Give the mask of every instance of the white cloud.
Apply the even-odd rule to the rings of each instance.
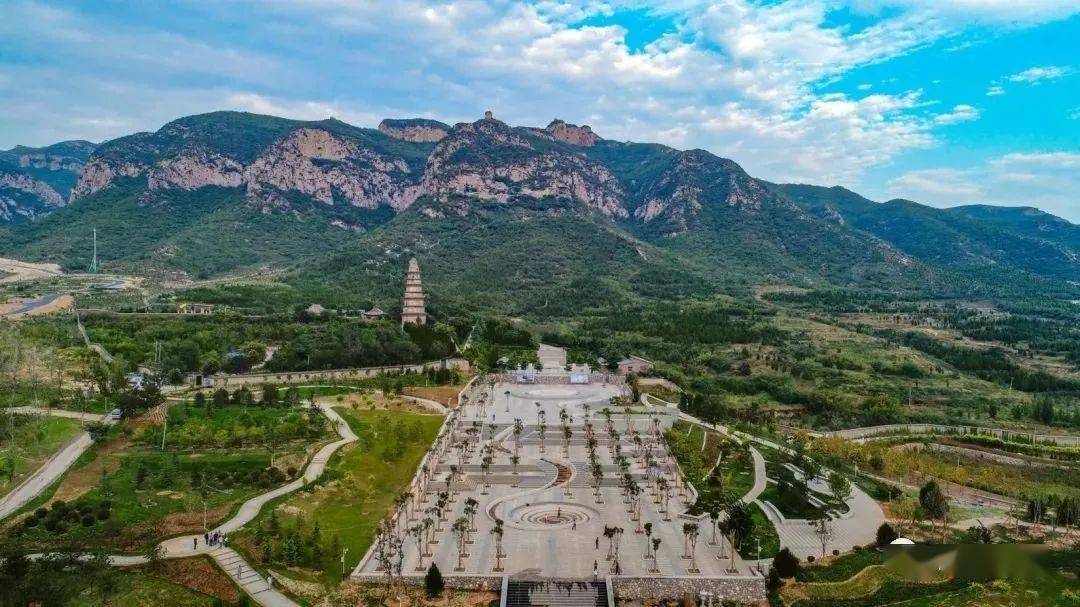
[[[1009,206],[1034,206],[1075,222],[1080,222],[1080,200],[1075,196],[1080,189],[1080,153],[1057,151],[1053,152],[1012,153],[993,158],[981,165],[964,169],[940,168],[910,171],[887,183],[890,195],[945,207],[974,203],[995,204]]]
[[[1006,93],[1004,88],[999,85],[992,85],[987,88],[986,95],[989,96],[998,96],[1003,95]]]
[[[1038,84],[1044,81],[1058,79],[1070,74],[1073,70],[1069,67],[1064,67],[1050,65],[1046,66],[1036,66],[1015,74],[1008,76],[1009,81],[1014,82],[1032,84]]]
[[[950,112],[939,114],[934,117],[934,124],[947,125],[975,120],[980,116],[979,110],[971,105],[960,104],[954,106]]]
[[[639,50],[628,48],[620,25],[575,27],[582,19],[644,6],[636,0],[541,0],[530,4],[497,0],[399,0],[390,11],[384,3],[352,0],[186,1],[184,19],[172,19],[165,5],[158,23],[113,23],[64,4],[62,9],[35,0],[12,0],[0,25],[6,44],[42,57],[39,65],[21,64],[0,81],[0,144],[39,143],[78,135],[98,139],[156,127],[180,115],[229,107],[311,120],[332,116],[366,127],[386,116],[426,115],[450,122],[473,118],[489,107],[512,124],[543,124],[553,116],[588,122],[605,137],[702,147],[737,160],[752,173],[773,180],[855,183],[867,168],[888,163],[904,152],[934,146],[936,129],[979,117],[977,108],[962,103],[937,114],[921,89],[874,94],[866,83],[848,95],[822,95],[822,85],[863,66],[883,62],[942,41],[964,41],[972,23],[1001,23],[1013,26],[1044,22],[1076,12],[1075,1],[933,0],[659,0],[647,10],[674,23],[673,30]],[[867,16],[864,26],[837,25],[832,13],[841,8]]]

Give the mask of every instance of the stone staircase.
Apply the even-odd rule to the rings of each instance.
[[[229,548],[224,547],[211,551],[210,555],[227,575],[260,605],[271,607],[298,607],[296,603],[269,585],[263,577],[249,566],[237,552]]]
[[[506,595],[500,603],[506,607],[608,607],[608,600],[605,581],[564,580],[531,580],[510,578],[507,582]]]

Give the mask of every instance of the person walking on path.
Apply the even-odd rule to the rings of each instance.
[[[599,548],[599,537],[595,538],[595,549],[598,550]]]
[[[193,542],[193,551],[196,550],[197,550],[197,544],[198,540],[197,536],[192,538]]]

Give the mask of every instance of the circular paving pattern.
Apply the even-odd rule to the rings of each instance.
[[[589,507],[578,504],[554,502],[543,503],[520,506],[511,511],[507,523],[513,527],[526,530],[547,530],[567,528],[600,518],[598,513]]]

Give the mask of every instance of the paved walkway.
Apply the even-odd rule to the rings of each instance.
[[[84,431],[55,454],[33,473],[0,499],[0,520],[9,516],[37,497],[63,475],[93,443],[89,433]],[[22,406],[9,409],[11,411],[23,413],[33,413],[61,417],[78,419],[85,422],[96,421],[105,421],[105,415],[76,412],[58,409],[46,409]]]
[[[885,521],[884,512],[876,501],[857,486],[852,484],[852,497],[848,500],[849,512],[831,521],[832,536],[826,543],[826,553],[836,548],[842,552],[850,551],[854,545],[865,545],[875,540],[877,528]],[[757,499],[765,489],[766,478],[764,457],[751,446],[751,453],[754,458],[755,470],[755,485],[742,501],[748,503],[752,501],[759,505],[773,524],[779,536],[781,547],[789,548],[795,556],[802,558],[811,555],[821,557],[821,540],[807,520],[784,519],[775,509]],[[780,451],[792,453],[787,447],[743,432],[731,430],[718,424],[710,424],[684,412],[680,412],[680,419]]]
[[[164,558],[184,558],[199,555],[208,555],[216,561],[223,571],[259,604],[269,607],[299,607],[299,605],[271,586],[234,550],[222,546],[210,547],[205,545],[202,534],[182,536],[165,540],[158,545],[164,550]],[[234,516],[209,532],[231,533],[253,520],[267,502],[296,490],[321,476],[334,452],[341,447],[358,439],[343,418],[332,409],[333,404],[317,403],[317,407],[328,418],[342,438],[321,448],[311,460],[302,477],[282,486],[244,502]],[[108,557],[110,564],[117,566],[132,566],[149,562],[146,556],[113,555]]]

